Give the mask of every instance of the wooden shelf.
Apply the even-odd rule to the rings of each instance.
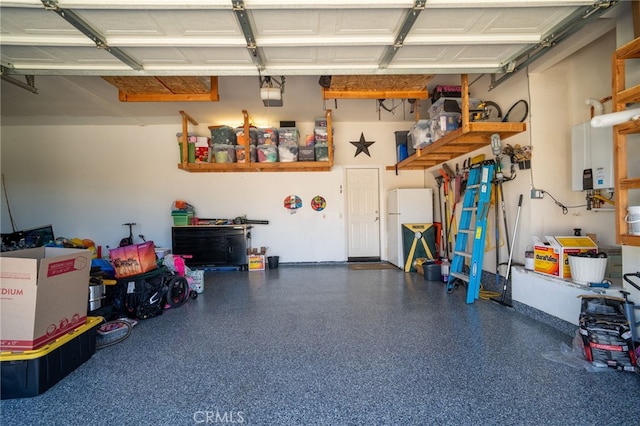
[[[640,178],[633,178],[628,176],[629,156],[627,146],[627,135],[640,134],[640,120],[626,122],[613,127],[614,145],[614,180],[616,199],[615,210],[616,240],[618,244],[640,247],[640,235],[632,235],[628,233],[629,225],[624,218],[629,210],[629,190],[640,190]],[[640,58],[640,37],[636,39],[618,48],[612,56],[612,88],[613,112],[626,111],[627,104],[640,102],[640,84],[626,88],[625,76],[626,60]]]
[[[442,138],[422,149],[417,149],[415,153],[393,166],[387,166],[386,170],[417,170],[429,168],[489,145],[493,134],[499,134],[502,140],[525,131],[526,123],[498,122],[469,122],[468,76],[464,73],[461,77],[462,87],[462,124],[460,128],[447,134]]]
[[[264,163],[257,162],[221,164],[213,163],[187,163],[186,166],[182,163],[178,164],[178,168],[191,172],[289,172],[302,171],[306,172],[313,171],[330,171],[332,166],[328,161],[315,161],[313,162],[286,162]]]
[[[249,114],[243,109],[244,124],[243,141],[238,141],[240,145],[244,145],[246,162],[226,163],[189,163],[186,160],[178,164],[178,168],[190,172],[215,172],[219,173],[228,172],[326,172],[332,169],[334,160],[333,149],[333,136],[331,130],[328,131],[328,161],[260,162],[250,162]],[[188,121],[195,124],[198,123],[182,111],[180,111],[183,117],[183,131],[182,158],[187,159],[187,145],[186,140]],[[326,110],[326,116],[327,128],[332,129],[332,119],[331,110]]]

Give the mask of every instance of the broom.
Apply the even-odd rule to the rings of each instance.
[[[523,197],[520,193],[518,204],[518,206],[514,228],[513,236],[511,244],[511,248],[509,252],[509,256],[507,266],[507,270],[504,281],[503,290],[500,299],[492,298],[490,299],[500,304],[505,306],[512,307],[511,305],[505,302],[505,299],[507,291],[507,287],[510,277],[510,271],[515,243],[515,239],[517,234],[517,230],[521,208]],[[496,270],[496,275],[498,272]]]

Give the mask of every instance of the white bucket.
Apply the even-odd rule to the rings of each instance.
[[[571,280],[576,283],[586,285],[593,283],[599,283],[603,281],[607,264],[607,258],[596,258],[582,257],[569,255],[568,257],[571,274]]]
[[[628,206],[628,213],[625,217],[625,221],[629,224],[629,235],[640,235],[640,206]]]

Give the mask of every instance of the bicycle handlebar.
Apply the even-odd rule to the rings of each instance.
[[[637,271],[639,272],[623,274],[623,279],[635,288],[640,291],[640,285],[637,284],[630,280],[628,277],[634,276],[640,279],[640,271]]]

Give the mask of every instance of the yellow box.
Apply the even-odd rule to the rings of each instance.
[[[249,257],[249,261],[248,265],[249,271],[260,271],[265,270],[265,256],[263,255],[250,255]]]
[[[571,275],[568,257],[570,254],[593,253],[597,253],[597,245],[589,237],[567,236],[560,236],[554,237],[545,235],[546,243],[535,236],[534,251],[534,271],[564,279],[570,279]]]

